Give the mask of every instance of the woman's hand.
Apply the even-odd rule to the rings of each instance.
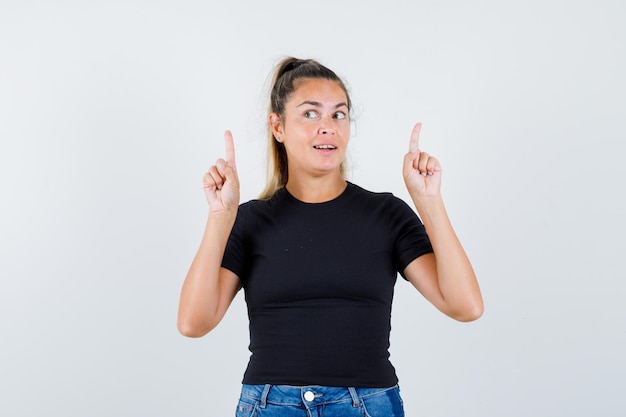
[[[422,126],[418,122],[413,129],[410,141],[410,150],[404,158],[403,174],[405,183],[425,228],[433,248],[433,253],[420,256],[411,262],[404,271],[405,276],[425,298],[447,315],[460,321],[474,321],[483,314],[484,307],[479,285],[469,260],[450,222],[440,192],[442,170],[437,159],[419,150],[419,134]]]
[[[210,212],[215,213],[222,211],[234,210],[238,209],[240,192],[239,191],[240,187],[236,168],[234,143],[232,133],[227,130],[224,135],[225,143],[225,159],[220,158],[216,161],[215,165],[211,166],[203,178],[203,184],[204,190],[209,206]]]
[[[209,213],[203,237],[196,255],[193,260],[182,287],[178,315],[178,328],[183,335],[191,337],[200,337],[212,330],[222,319],[225,313],[241,286],[240,281],[236,274],[221,266],[226,246],[236,218],[239,202],[239,182],[236,169],[233,139],[230,130],[224,133],[226,154],[224,159],[218,159],[215,165],[211,166],[203,178],[204,191],[209,205]]]
[[[421,152],[419,148],[419,136],[422,124],[418,122],[414,127],[411,135],[409,152],[404,156],[403,175],[406,186],[412,197],[421,197],[440,196],[441,177],[442,173],[441,167],[437,159],[425,152]]]

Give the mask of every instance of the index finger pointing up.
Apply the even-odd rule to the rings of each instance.
[[[234,166],[235,164],[235,153],[234,142],[231,131],[227,130],[226,130],[224,134],[225,144],[225,159],[226,161]]]
[[[421,123],[417,123],[414,127],[411,134],[409,151],[412,152],[416,152],[419,148],[419,137],[422,125]]]

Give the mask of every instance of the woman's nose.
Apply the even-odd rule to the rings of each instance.
[[[327,119],[322,119],[319,129],[319,133],[325,135],[330,134],[334,134],[335,130],[331,127],[330,126],[331,121],[325,120]]]

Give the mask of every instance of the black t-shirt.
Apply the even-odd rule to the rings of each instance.
[[[346,190],[335,199],[322,203],[305,203],[296,199],[283,188],[268,200],[254,200],[240,205],[236,220],[229,239],[222,265],[239,276],[242,282],[248,309],[251,357],[242,383],[249,384],[321,385],[336,386],[377,387],[392,386],[398,382],[395,370],[388,359],[391,307],[396,278],[410,262],[421,255],[432,251],[429,239],[421,222],[413,210],[403,201],[389,193],[372,193],[349,182]]]

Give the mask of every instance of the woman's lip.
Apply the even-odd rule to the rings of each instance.
[[[328,156],[329,156],[337,152],[337,148],[319,148],[315,147],[313,148],[319,155]]]

